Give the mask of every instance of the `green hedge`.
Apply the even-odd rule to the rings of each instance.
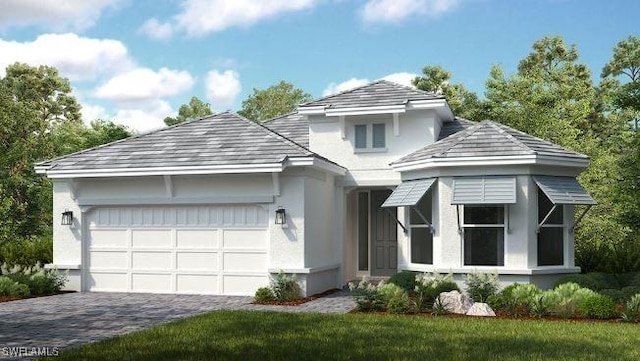
[[[33,237],[33,238],[10,241],[5,242],[0,244],[0,265],[5,263],[10,266],[19,265],[34,265],[38,263],[43,264],[52,263],[53,243],[51,237],[40,237],[42,238]]]

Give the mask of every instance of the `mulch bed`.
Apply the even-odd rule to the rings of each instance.
[[[75,291],[61,291],[58,293],[35,296],[22,297],[8,296],[4,296],[0,295],[0,303],[14,301],[32,298],[36,298],[43,297],[53,296],[61,294],[77,292]]]
[[[296,306],[298,306],[316,299],[330,295],[341,291],[338,289],[332,289],[327,291],[306,297],[295,300],[283,302],[276,301],[266,302],[256,303],[258,302],[251,302],[251,304],[272,305]]]

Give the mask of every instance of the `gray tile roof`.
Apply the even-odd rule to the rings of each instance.
[[[442,127],[439,134],[438,140],[441,140],[449,136],[459,132],[472,126],[477,123],[466,119],[462,118],[455,117],[453,121],[449,122],[445,122]]]
[[[256,165],[282,162],[287,157],[319,157],[304,147],[276,133],[261,125],[230,112],[226,112],[183,123],[146,134],[130,138],[37,164],[36,167],[52,167],[56,170],[80,170],[204,166],[247,165]]]
[[[268,120],[262,123],[265,126],[277,133],[307,148],[309,147],[309,123],[307,118],[299,115],[296,112],[292,113]]]
[[[539,155],[556,156],[578,160],[588,160],[585,155],[563,148],[557,145],[506,126],[489,120],[485,120],[438,141],[406,156],[392,163],[393,165],[430,159],[452,159],[464,157],[505,157],[527,155]]]
[[[443,96],[384,80],[378,80],[378,81],[359,87],[312,101],[307,103],[301,104],[300,107],[324,106],[334,109],[353,107],[400,105],[412,100],[444,99]]]

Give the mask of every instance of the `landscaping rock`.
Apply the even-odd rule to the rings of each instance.
[[[483,303],[475,302],[471,307],[465,315],[472,316],[491,317],[495,317],[496,315],[495,313],[489,305],[485,303]]]
[[[473,304],[471,298],[466,295],[460,293],[459,291],[453,290],[453,291],[441,293],[438,297],[439,301],[443,305],[447,312],[451,313],[460,314],[466,314]]]

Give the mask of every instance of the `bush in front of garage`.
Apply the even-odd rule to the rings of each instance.
[[[290,275],[280,271],[277,276],[271,276],[271,283],[269,287],[263,287],[258,289],[254,297],[254,302],[259,303],[283,303],[297,300],[302,298],[301,293],[301,289],[294,275]]]
[[[45,269],[39,262],[34,266],[21,266],[17,265],[10,267],[5,262],[0,269],[0,273],[5,277],[19,284],[24,285],[28,288],[30,295],[37,296],[47,295],[59,293],[62,287],[66,284],[67,278],[66,273],[61,273],[54,269]]]

